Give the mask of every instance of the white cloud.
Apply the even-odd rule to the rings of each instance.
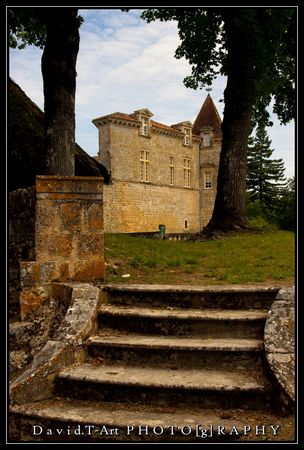
[[[187,61],[183,59],[178,60],[173,57],[179,42],[176,24],[172,22],[153,22],[149,24],[140,19],[140,10],[132,10],[128,13],[115,9],[102,9],[98,10],[79,10],[85,21],[80,29],[80,48],[77,61],[76,120],[76,140],[90,155],[96,155],[98,148],[98,131],[91,122],[93,118],[118,111],[130,113],[139,108],[147,107],[153,112],[155,120],[169,125],[184,120],[194,121],[206,96],[205,90],[196,91],[186,88],[183,84],[183,78],[191,73],[191,69]],[[43,110],[43,92],[41,70],[41,50],[34,47],[29,47],[24,50],[12,50],[10,58],[10,75],[39,107]],[[285,163],[287,176],[292,176],[294,172],[294,126],[280,127],[277,120],[269,131],[275,158],[283,157]],[[211,95],[222,117],[224,104],[218,101],[222,99],[226,83],[225,77],[218,77],[213,83]]]

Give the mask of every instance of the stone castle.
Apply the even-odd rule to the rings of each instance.
[[[96,158],[109,172],[112,181],[104,186],[104,228],[106,232],[128,233],[133,232],[157,232],[160,224],[165,225],[167,233],[191,233],[200,231],[208,222],[212,214],[216,192],[218,167],[221,145],[221,119],[209,93],[193,125],[188,120],[170,126],[151,120],[153,114],[147,109],[140,109],[129,115],[118,112],[94,119],[93,123],[99,129],[99,152]]]

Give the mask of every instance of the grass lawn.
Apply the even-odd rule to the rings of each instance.
[[[283,231],[266,231],[258,233],[245,233],[228,235],[218,240],[213,240],[202,242],[161,240],[131,236],[122,234],[105,234],[106,283],[112,283],[184,284],[199,285],[249,284],[270,284],[275,286],[294,285],[295,261],[295,236],[293,232]]]

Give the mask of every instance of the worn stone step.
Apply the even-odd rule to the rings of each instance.
[[[213,309],[217,308],[226,309],[262,309],[267,311],[274,300],[279,289],[271,287],[259,286],[247,287],[249,286],[212,286],[208,287],[177,285],[129,285],[109,284],[100,286],[101,294],[101,301],[106,303],[117,304],[128,306],[146,306],[159,308],[164,306],[183,308],[209,308]]]
[[[168,308],[129,307],[113,305],[101,305],[99,309],[99,326],[102,330],[106,328],[129,332],[182,336],[180,335],[198,335],[202,337],[229,337],[252,338],[262,338],[267,312],[254,310],[187,309],[176,308],[166,307]]]
[[[259,402],[262,396],[265,405],[265,394],[271,393],[271,386],[260,370],[210,370],[202,369],[174,370],[151,367],[146,368],[126,366],[91,364],[88,363],[66,369],[59,373],[56,380],[57,393],[62,396],[84,399],[93,398],[98,401],[112,401],[145,402],[154,404],[173,405],[194,405],[198,404],[207,407],[237,407],[234,405],[250,405]]]
[[[59,373],[58,378],[63,379],[82,381],[88,381],[103,384],[117,384],[122,385],[126,384],[136,386],[152,386],[156,388],[171,388],[200,390],[253,391],[257,392],[265,390],[266,386],[264,379],[255,372],[230,371],[192,370],[186,370],[170,371],[166,369],[150,368],[137,368],[125,366],[103,366],[86,363],[63,370]]]
[[[137,365],[174,368],[186,368],[184,367],[217,369],[238,367],[246,368],[262,364],[261,352],[263,348],[263,340],[253,339],[215,339],[187,338],[168,336],[134,335],[135,334],[121,335],[108,335],[104,336],[100,335],[90,337],[87,341],[89,355],[93,357],[98,357],[109,364],[113,363],[118,363],[132,365]]]
[[[11,408],[11,437],[19,441],[44,441],[64,442],[68,441],[81,442],[107,441],[112,442],[120,441],[131,442],[137,441],[146,442],[156,441],[173,442],[199,442],[234,439],[243,434],[245,423],[236,419],[227,419],[227,411],[221,415],[219,411],[207,410],[196,408],[188,409],[166,408],[147,405],[132,405],[128,403],[103,403],[63,399],[52,399]],[[52,430],[52,434],[50,435],[48,430]]]
[[[187,309],[187,310],[174,307],[168,307],[167,309],[161,308],[155,308],[131,307],[112,305],[106,305],[102,304],[99,308],[99,313],[103,314],[124,316],[127,317],[135,317],[139,316],[157,319],[170,319],[170,318],[186,320],[193,320],[230,321],[264,321],[267,317],[267,311],[249,310],[230,310],[208,309]]]

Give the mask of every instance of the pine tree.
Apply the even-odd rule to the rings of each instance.
[[[276,206],[277,225],[282,229],[289,230],[295,230],[296,225],[295,221],[296,217],[296,206],[295,183],[295,177],[287,179],[286,187],[282,191],[278,199]]]
[[[262,210],[269,219],[276,221],[276,207],[277,201],[286,185],[286,179],[284,176],[285,167],[282,159],[271,159],[274,150],[271,147],[271,141],[264,127],[258,127],[255,136],[249,138],[247,166],[247,190],[252,201],[259,201]]]

